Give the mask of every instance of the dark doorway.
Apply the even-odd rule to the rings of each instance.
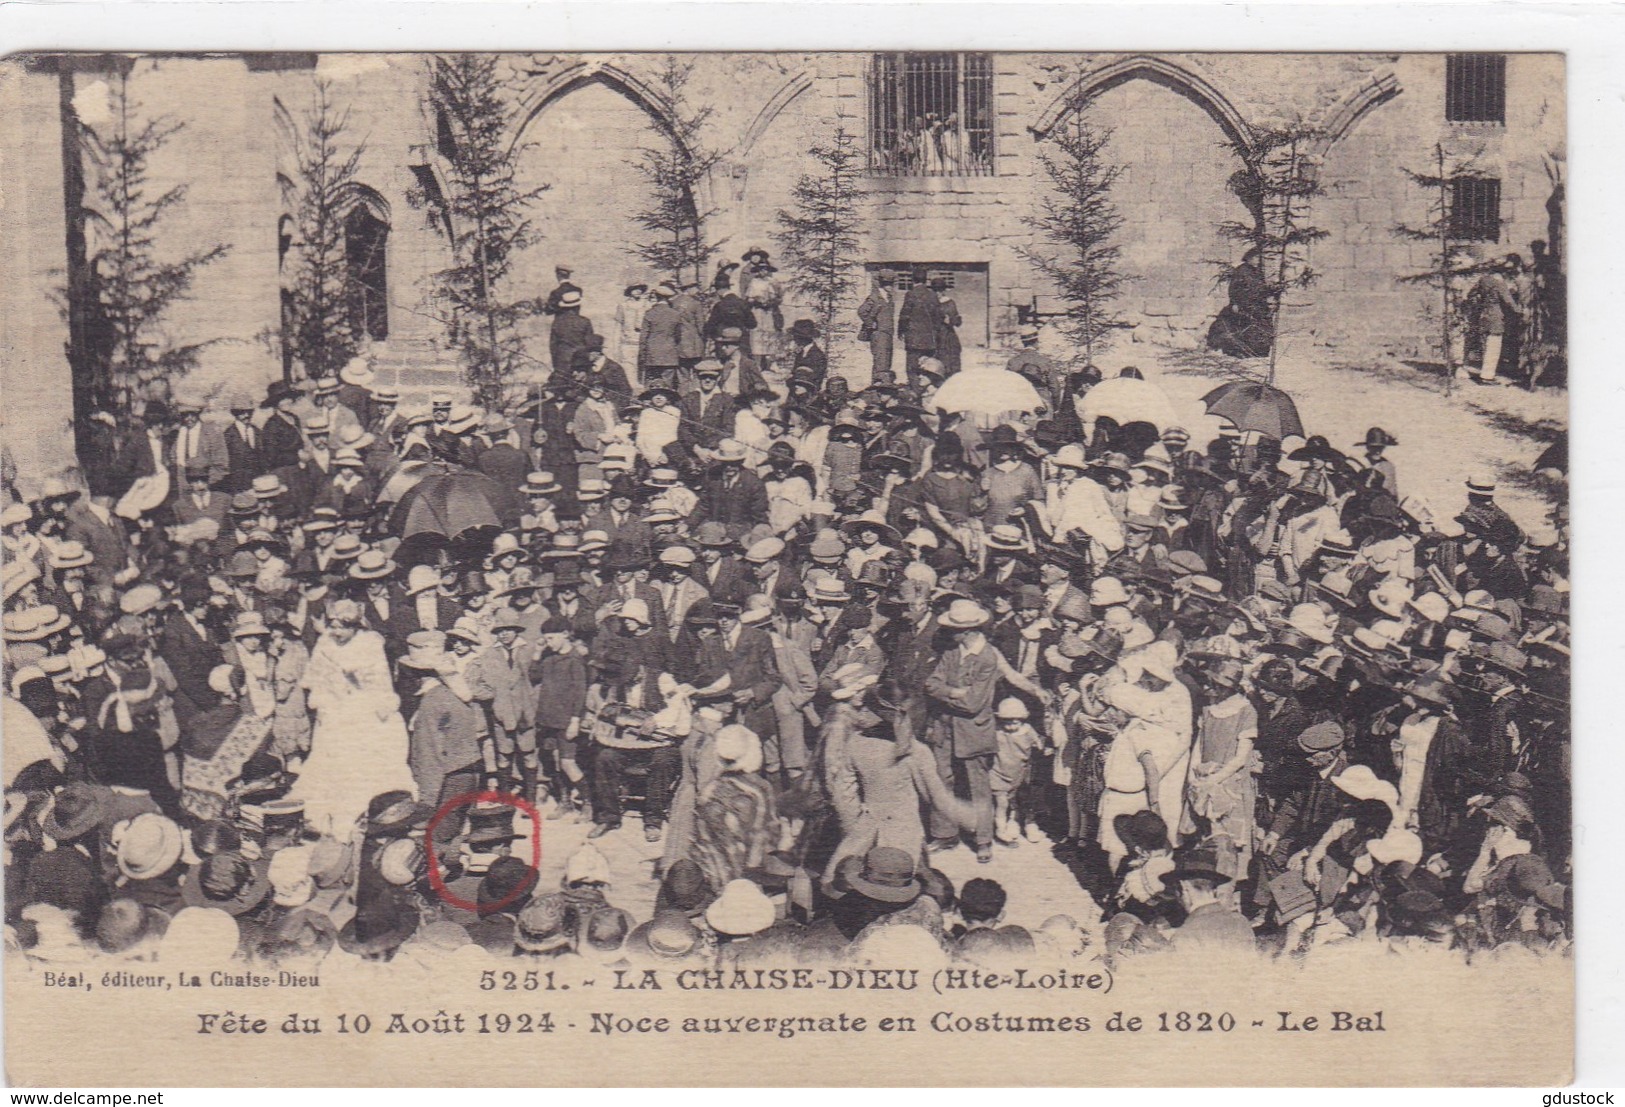
[[[383,341],[388,335],[387,240],[390,228],[364,204],[357,204],[346,218],[344,226],[349,298],[352,324],[357,335]]]

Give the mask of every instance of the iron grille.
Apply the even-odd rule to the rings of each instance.
[[[1450,182],[1449,232],[1452,238],[1463,241],[1498,242],[1501,236],[1501,180],[1493,178],[1457,177]]]
[[[1447,54],[1446,73],[1446,120],[1452,122],[1480,122],[1505,123],[1506,56],[1502,54]]]
[[[887,176],[975,176],[994,174],[993,72],[991,55],[984,53],[895,53],[875,55],[867,78],[870,126],[869,167],[872,174]]]

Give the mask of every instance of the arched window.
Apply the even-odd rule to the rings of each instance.
[[[381,341],[388,337],[388,297],[387,242],[390,228],[387,208],[380,197],[368,190],[361,195],[345,217],[344,228],[347,280],[351,319],[357,334]]]

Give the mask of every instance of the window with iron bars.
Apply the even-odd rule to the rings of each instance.
[[[994,112],[992,56],[985,53],[891,53],[874,55],[867,77],[870,127],[869,170],[883,176],[977,176],[994,174]]]
[[[913,287],[913,279],[914,275],[912,270],[904,269],[893,272],[894,287],[897,292],[906,292]],[[944,287],[948,290],[953,290],[956,285],[955,273],[949,271],[928,271],[927,279],[941,279],[944,283]]]
[[[1446,119],[1450,122],[1479,122],[1504,124],[1506,93],[1506,56],[1502,54],[1450,54],[1446,60]]]
[[[1457,177],[1450,181],[1449,206],[1449,235],[1460,241],[1498,242],[1501,236],[1501,181],[1495,178]]]

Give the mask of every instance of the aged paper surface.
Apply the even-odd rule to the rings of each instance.
[[[1572,1072],[1564,60],[1551,54],[1011,54],[921,53],[28,55],[0,62],[4,423],[6,1079],[18,1085],[1555,1085]]]

